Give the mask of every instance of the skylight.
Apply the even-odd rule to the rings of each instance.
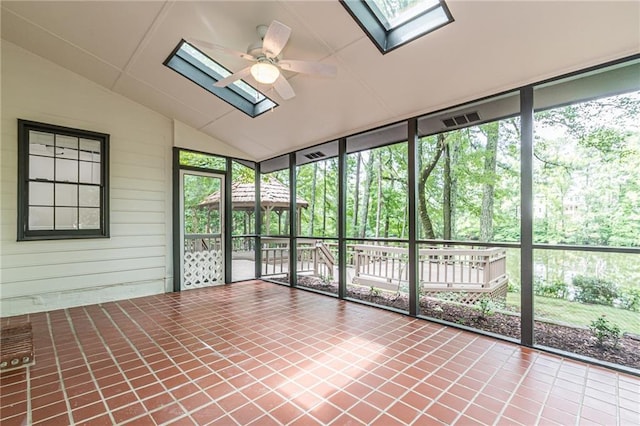
[[[453,18],[443,0],[340,0],[342,4],[363,29],[378,48],[383,54],[412,41],[453,21]]]
[[[164,64],[219,98],[252,117],[255,117],[277,106],[277,104],[243,80],[238,80],[226,87],[222,88],[215,87],[214,83],[232,74],[229,70],[186,41],[182,40],[167,59]]]

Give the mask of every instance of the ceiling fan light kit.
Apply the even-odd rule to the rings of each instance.
[[[259,84],[272,85],[279,96],[285,100],[293,98],[295,93],[292,87],[282,74],[281,69],[297,73],[328,77],[336,77],[336,65],[298,60],[282,60],[280,54],[287,43],[291,34],[291,28],[275,20],[268,26],[260,25],[256,28],[260,41],[251,44],[248,48],[246,53],[233,50],[221,45],[199,40],[193,40],[197,43],[208,48],[218,50],[256,63],[246,67],[216,82],[213,86],[220,87],[225,87],[234,82],[251,75]]]
[[[258,83],[265,84],[269,85],[274,83],[280,75],[279,69],[274,65],[268,62],[259,62],[251,66],[250,72],[253,77]]]

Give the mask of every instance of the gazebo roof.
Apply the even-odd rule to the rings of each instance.
[[[262,209],[289,210],[289,188],[278,182],[273,180],[269,182],[263,182],[260,187],[261,203]],[[253,210],[256,204],[255,197],[255,185],[252,183],[234,183],[232,186],[232,209],[237,210]],[[217,208],[220,200],[220,192],[216,191],[205,198],[199,205],[200,207]],[[305,199],[297,198],[296,203],[298,207],[307,208],[309,203]]]

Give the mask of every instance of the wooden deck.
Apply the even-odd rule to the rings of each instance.
[[[442,298],[446,295],[463,303],[474,303],[484,297],[501,300],[506,297],[508,282],[506,271],[506,250],[502,248],[444,248],[439,247],[419,249],[417,274],[421,296]],[[347,284],[393,292],[409,292],[408,248],[378,245],[355,244],[348,245]],[[338,275],[338,267],[335,254],[335,247],[330,247],[323,240],[299,239],[297,250],[297,272],[301,275],[311,275],[323,279],[335,280]],[[263,238],[261,271],[263,277],[287,277],[289,273],[289,240],[282,238]],[[255,253],[249,252],[239,250],[233,252],[233,281],[255,278]]]

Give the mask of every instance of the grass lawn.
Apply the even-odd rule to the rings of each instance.
[[[588,327],[593,320],[597,319],[600,315],[604,314],[609,321],[618,325],[622,332],[628,332],[640,335],[640,313],[608,306],[587,304],[552,298],[535,296],[534,301],[534,309],[536,318],[549,320],[574,325]],[[507,293],[507,306],[520,310],[520,293]]]

